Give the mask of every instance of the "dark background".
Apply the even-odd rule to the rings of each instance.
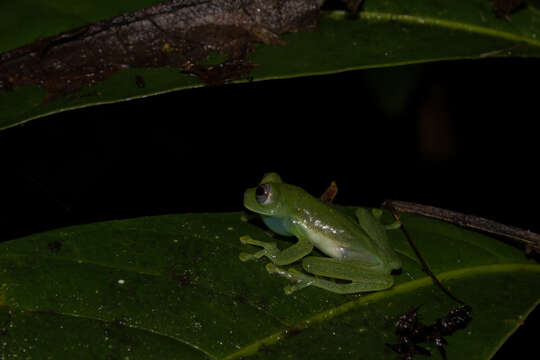
[[[242,210],[242,190],[256,184],[265,172],[278,171],[286,182],[300,185],[317,196],[335,179],[339,187],[338,204],[377,206],[385,199],[407,200],[478,215],[538,232],[538,160],[537,131],[539,98],[537,60],[492,60],[447,62],[274,81],[257,82],[188,90],[145,99],[73,111],[40,119],[0,132],[0,151],[3,156],[0,186],[3,190],[0,205],[0,240],[6,240],[59,227],[105,220],[174,213],[230,211]],[[520,350],[536,353],[533,337],[540,331],[538,309],[499,352],[497,359],[511,358]]]

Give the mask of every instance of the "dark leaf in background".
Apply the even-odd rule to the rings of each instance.
[[[283,42],[278,36],[285,32],[313,29],[318,21],[319,10],[315,0],[298,0],[280,1],[258,0],[247,2],[228,0],[169,0],[144,9],[92,24],[50,37],[0,55],[0,90],[11,89],[25,85],[36,84],[46,89],[48,98],[76,91],[85,86],[93,86],[123,69],[132,68],[146,68],[177,67],[189,73],[194,72],[192,68],[207,60],[210,52],[214,51],[226,56],[225,64],[247,61],[246,57],[256,40],[270,45]],[[214,76],[226,80],[237,80],[251,71],[252,66],[237,67],[217,66],[211,69],[218,74]]]
[[[57,38],[57,44],[49,47],[43,44],[29,53],[45,51],[45,64],[66,70],[65,77],[59,84],[78,88],[82,85],[95,85],[51,99],[47,95],[47,86],[28,85],[16,88],[12,91],[0,91],[0,128],[6,128],[49,114],[76,108],[125,100],[201,86],[202,80],[185,72],[196,73],[209,83],[227,82],[239,77],[260,80],[333,73],[348,70],[447,60],[495,57],[538,57],[540,43],[537,38],[538,13],[528,8],[512,15],[512,24],[493,16],[492,3],[485,0],[469,0],[445,4],[431,1],[419,2],[415,0],[368,1],[354,19],[344,10],[329,9],[322,12],[317,30],[283,34],[280,38],[286,42],[286,46],[276,45],[278,38],[271,35],[314,27],[318,12],[309,2],[296,0],[285,3],[263,1],[268,10],[265,18],[246,21],[254,29],[211,25],[212,15],[205,24],[196,23],[198,31],[187,30],[175,22],[173,27],[181,40],[178,46],[166,38],[166,14],[157,16],[153,24],[142,9],[156,4],[155,0],[142,0],[110,3],[104,0],[72,3],[59,0],[45,2],[24,0],[2,4],[2,13],[10,15],[0,25],[0,51],[5,52],[66,31],[69,36]],[[96,58],[101,62],[106,55],[96,53],[101,47],[86,48],[66,64],[56,61],[55,50],[59,54],[82,41],[88,31],[91,39],[105,39],[112,57],[103,70],[90,65]],[[130,12],[137,15],[133,22],[112,27],[106,20]],[[289,6],[285,13],[298,14],[299,18],[292,16],[282,23],[274,21],[277,3]],[[41,66],[26,66],[23,82],[42,75]],[[92,76],[74,77],[69,74],[75,64],[85,65]],[[130,38],[132,26],[141,27],[145,36],[140,40]],[[128,40],[138,45],[135,52],[124,51]],[[243,39],[237,45],[225,46],[231,36]],[[244,15],[231,10],[233,24]],[[246,60],[241,60],[254,41],[258,41]],[[228,0],[216,0],[223,11]],[[192,64],[184,53],[189,53],[196,60]],[[142,88],[136,80],[141,77],[146,80]],[[209,55],[210,65],[199,63]],[[214,51],[201,50],[204,44],[209,45]],[[6,78],[8,83],[17,78],[12,74]],[[209,8],[209,2],[196,7]],[[140,47],[141,41],[153,45]],[[104,81],[93,82],[111,74]],[[177,11],[187,12],[189,7]],[[114,36],[104,36],[112,31]]]

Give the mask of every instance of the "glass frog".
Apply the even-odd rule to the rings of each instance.
[[[242,252],[239,257],[241,261],[255,260],[265,256],[272,262],[266,265],[267,272],[283,276],[295,284],[283,288],[287,294],[309,286],[315,286],[332,292],[344,294],[389,289],[393,284],[392,270],[401,269],[401,261],[388,242],[386,230],[399,228],[399,223],[384,225],[380,222],[382,211],[378,209],[368,210],[359,207],[355,213],[358,221],[327,204],[315,198],[299,187],[284,183],[278,174],[270,173],[265,176],[258,187],[247,189],[244,194],[244,207],[261,215],[264,222],[272,231],[280,235],[297,237],[298,242],[284,250],[279,250],[275,243],[259,241],[247,235],[240,238],[241,243],[263,247],[260,251],[251,254]],[[278,266],[291,264],[301,259],[304,270],[313,276],[292,268],[287,270]],[[314,246],[328,257],[308,256],[312,251]],[[338,282],[331,279],[348,280]]]

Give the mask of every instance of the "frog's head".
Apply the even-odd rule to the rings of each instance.
[[[282,179],[281,179],[280,175],[274,172],[270,172],[272,173],[266,173],[263,177],[259,184],[262,185],[262,184],[271,183],[283,183]]]
[[[287,208],[284,203],[286,196],[282,195],[286,187],[277,173],[268,173],[262,179],[258,187],[247,189],[244,194],[244,206],[250,210],[263,215],[276,216],[284,215]]]

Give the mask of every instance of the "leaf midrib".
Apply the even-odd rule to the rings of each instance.
[[[460,22],[439,18],[424,16],[384,12],[364,11],[357,15],[357,20],[380,21],[387,21],[400,22],[409,24],[437,26],[437,27],[462,31],[470,32],[513,41],[524,42],[536,46],[540,46],[540,41],[512,33],[491,28],[468,23]],[[347,16],[346,11],[333,11],[325,14],[328,18],[336,20],[344,20]]]
[[[226,356],[221,360],[231,360],[251,355],[257,352],[261,346],[268,346],[276,343],[283,339],[287,338],[287,334],[290,328],[295,331],[307,329],[313,325],[326,321],[362,306],[402,293],[414,290],[424,286],[433,285],[433,280],[427,276],[422,278],[414,280],[395,286],[390,290],[375,292],[317,314],[287,328],[277,332],[248,345],[237,351]],[[540,266],[535,264],[511,263],[513,264],[504,264],[484,265],[454,270],[436,274],[440,281],[451,279],[462,278],[469,276],[483,274],[522,271],[540,272]]]

